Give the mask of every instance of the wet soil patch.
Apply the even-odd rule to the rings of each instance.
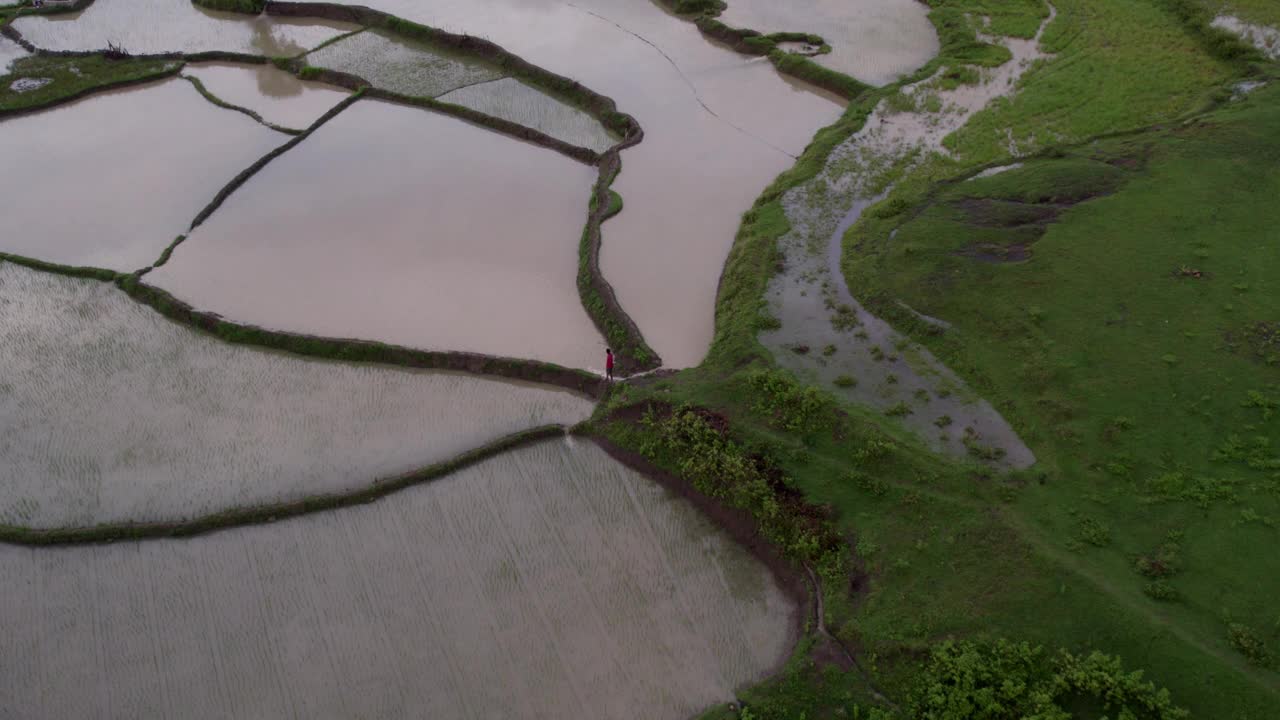
[[[1280,369],[1280,321],[1257,321],[1228,331],[1223,334],[1227,349],[1234,353],[1240,353],[1260,363]]]

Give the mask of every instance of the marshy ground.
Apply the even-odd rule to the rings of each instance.
[[[588,717],[827,718],[1012,717],[1269,718],[1280,703],[1280,568],[1270,548],[1280,530],[1280,295],[1273,281],[1280,216],[1280,14],[1268,0],[953,0],[822,3],[433,0],[294,5],[256,0],[84,0],[71,7],[0,6],[0,149],[10,160],[0,250],[0,550],[9,641],[0,656],[0,715]],[[609,386],[600,380],[606,343],[620,351],[620,375],[661,368]]]

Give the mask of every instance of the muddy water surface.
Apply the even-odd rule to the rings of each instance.
[[[732,696],[734,689],[758,679],[784,658],[791,645],[793,607],[764,568],[684,501],[619,465],[591,444],[553,441],[504,455],[457,474],[366,506],[212,534],[188,541],[156,541],[55,549],[0,548],[0,619],[8,635],[0,650],[0,716],[34,718],[96,717],[629,718],[683,719]]]
[[[486,37],[533,63],[576,80],[616,100],[621,111],[635,115],[646,131],[645,142],[623,153],[623,172],[613,187],[625,197],[625,211],[604,225],[602,268],[622,304],[669,367],[697,365],[705,354],[712,336],[716,286],[742,214],[776,175],[790,166],[818,129],[835,121],[843,107],[831,99],[784,80],[765,59],[742,56],[707,42],[691,23],[669,15],[653,3],[622,0],[430,0],[358,0],[365,4],[423,23]]]
[[[270,65],[253,66],[218,63],[202,63],[185,66],[183,73],[199,80],[211,94],[226,102],[257,112],[266,122],[289,128],[304,129],[348,95],[346,91],[322,84],[302,81],[292,74]]]
[[[515,432],[548,423],[573,424],[591,415],[593,402],[566,392],[463,375],[313,361],[222,343],[169,322],[109,284],[40,273],[8,263],[0,265],[0,439],[0,524],[47,528],[135,521],[170,521],[234,508],[365,487],[375,480],[418,469]]]
[[[728,0],[728,8],[717,18],[730,26],[757,30],[766,33],[785,31],[816,33],[822,36],[832,48],[832,53],[812,57],[815,62],[874,86],[886,84],[924,65],[938,52],[939,44],[934,27],[928,19],[928,5],[916,0],[768,0]]]
[[[554,138],[579,146],[602,152],[618,142],[619,138],[613,135],[590,114],[574,106],[550,96],[514,78],[504,78],[499,80],[462,87],[439,97],[440,101],[460,105],[486,114],[511,121],[540,131]]]
[[[355,75],[367,81],[375,87],[414,97],[436,97],[457,88],[500,78],[505,74],[498,68],[465,55],[436,48],[418,42],[367,30],[326,46],[308,56],[307,62],[311,65]]]
[[[272,162],[240,189],[175,251],[171,261],[145,278],[202,309],[216,311],[231,320],[332,337],[351,337],[437,350],[462,350],[545,360],[575,368],[602,364],[604,344],[581,306],[576,286],[578,247],[596,170],[552,152],[427,110],[363,100],[337,116],[294,149]]]
[[[27,51],[19,45],[6,37],[0,35],[0,75],[2,75],[10,70],[12,63],[16,60],[29,55]]]
[[[356,27],[345,23],[278,18],[205,10],[186,0],[95,0],[89,7],[78,13],[23,17],[14,21],[13,26],[38,48],[53,50],[102,50],[112,44],[135,54],[174,52],[230,51],[265,56],[296,56],[343,32],[348,32]]]
[[[0,174],[0,193],[5,199],[4,233],[0,234],[0,250],[55,263],[94,266],[129,272],[150,265],[232,177],[288,138],[245,116],[219,108],[203,99],[186,80],[176,79],[104,94],[36,114],[0,121],[0,153],[8,167],[23,168],[22,174]]]

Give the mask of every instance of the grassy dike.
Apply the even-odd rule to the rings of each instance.
[[[706,717],[774,718],[1043,717],[1114,717],[1122,709],[1141,719],[1199,717],[1266,718],[1280,702],[1280,686],[1272,669],[1280,626],[1261,601],[1276,594],[1275,569],[1257,550],[1274,531],[1272,507],[1254,499],[1221,507],[1220,488],[1189,473],[1157,481],[1141,501],[1121,503],[1127,481],[1105,476],[1088,488],[1063,472],[1059,457],[1077,457],[1080,431],[1049,450],[1040,435],[1031,444],[1044,461],[1027,471],[1001,476],[979,466],[939,458],[873,414],[844,406],[778,370],[754,336],[769,323],[762,294],[779,261],[775,241],[789,229],[780,195],[815,176],[834,147],[855,132],[878,101],[897,92],[894,87],[863,93],[837,125],[822,131],[794,168],[779,178],[747,213],[722,277],[713,350],[701,368],[618,388],[596,416],[591,430],[684,478],[703,493],[750,511],[761,529],[794,562],[819,571],[827,626],[858,659],[858,668],[838,661],[812,633],[778,676],[740,694],[745,707],[711,709]],[[1045,240],[1090,203],[1111,203],[1135,186],[1131,156],[1081,160],[1064,149],[1053,178],[998,174],[1018,198],[992,193],[958,205],[959,180],[1009,157],[994,131],[1005,127],[1049,145],[1136,130],[1226,102],[1232,81],[1253,71],[1247,53],[1226,61],[1159,1],[1118,4],[1063,0],[1044,42],[1059,55],[1030,72],[1015,99],[995,104],[947,141],[959,157],[925,164],[902,179],[905,200],[889,204],[891,221],[952,222],[928,237],[940,243],[977,212],[984,244],[993,233],[1039,223],[1045,209],[1056,214],[1027,264],[976,263],[941,246],[887,239],[896,225],[879,226],[877,266],[854,258],[878,216],[854,231],[845,254],[851,287],[891,290],[919,310],[957,323],[957,332],[918,336],[978,388],[1007,412],[1012,398],[1045,414],[1062,410],[1014,386],[1029,355],[1007,322],[974,338],[970,328],[998,315],[1038,330],[1063,314],[1057,304],[1004,301],[1008,275],[1037,265]],[[1211,384],[1172,400],[1208,415],[1222,407],[1235,414],[1240,441],[1219,446],[1228,463],[1262,465],[1252,481],[1228,484],[1238,490],[1265,488],[1271,467],[1254,436],[1275,407],[1259,376],[1279,341],[1263,304],[1234,326],[1238,368],[1253,367],[1249,390],[1203,406]],[[1198,289],[1172,277],[1182,266],[1163,257],[1152,280],[1132,277],[1145,263],[1141,248],[1124,249],[1135,222],[1114,213],[1114,232],[1091,242],[1088,263],[1025,281],[1024,297],[1071,277],[1076,307],[1091,303],[1100,289],[1090,274],[1108,266],[1130,309],[1142,298],[1150,317],[1166,298],[1149,284],[1162,281],[1187,294]],[[1254,117],[1233,143],[1240,153],[1256,152],[1255,170],[1221,188],[1215,197],[1252,229],[1237,234],[1254,255],[1224,258],[1235,274],[1265,250],[1269,214],[1252,214],[1275,189],[1258,175],[1275,157],[1259,139],[1269,129]],[[983,13],[985,2],[934,0],[932,18],[944,43],[941,57],[907,81],[921,80],[944,66],[1000,64],[1008,52],[976,41],[970,13]],[[1151,191],[1173,193],[1165,202],[1136,198],[1127,211],[1151,205],[1141,218],[1170,213],[1150,236],[1168,243],[1211,180],[1175,193],[1159,178]],[[1168,371],[1203,359],[1176,351],[1142,357],[1142,371],[1161,370],[1143,389],[1161,398],[1146,414],[1170,413]],[[991,28],[1027,38],[1047,13],[1044,4],[1006,3]],[[1267,295],[1268,263],[1247,277],[1218,285],[1235,312]],[[1064,335],[1035,346],[1049,369],[1026,375],[1036,383],[1082,363]],[[1089,417],[1089,431],[1113,440],[1142,427],[1131,412],[1084,413],[1076,399],[1075,418]],[[1194,566],[1204,575],[1201,597],[1171,602]],[[1204,540],[1191,543],[1178,527],[1206,512]],[[1176,447],[1196,430],[1140,430]],[[1223,567],[1220,543],[1235,527],[1237,560]],[[1224,214],[1209,201],[1195,219],[1210,231]],[[947,281],[945,268],[966,262],[969,285]],[[815,542],[788,530],[808,516]],[[1088,381],[1110,372],[1099,351]],[[1248,188],[1256,199],[1235,206],[1230,194]],[[1084,382],[1064,393],[1107,395]],[[1171,142],[1184,143],[1189,129],[1166,129]],[[977,349],[967,362],[946,343]],[[1122,341],[1110,348],[1121,359],[1133,354]],[[1227,155],[1219,165],[1234,169],[1244,158]],[[937,196],[939,219],[921,202]],[[842,539],[836,548],[822,544],[829,531]],[[1093,221],[1072,240],[1100,232]],[[1226,336],[1201,329],[1208,345]],[[1186,168],[1214,156],[1206,147]],[[1117,375],[1109,391],[1133,376]]]

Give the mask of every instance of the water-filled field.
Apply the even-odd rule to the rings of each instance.
[[[0,121],[0,152],[10,167],[23,168],[23,172],[0,174],[0,193],[5,197],[4,232],[0,236],[0,251],[34,257],[49,262],[131,271],[152,264],[176,236],[186,232],[195,216],[231,178],[288,138],[239,113],[222,109],[203,99],[187,80],[175,79],[94,96],[52,110]]]
[[[548,95],[515,78],[502,78],[497,80],[462,87],[438,97],[440,101],[460,105],[496,117],[538,130],[554,138],[579,146],[603,152],[619,141],[610,133],[596,119],[584,111]]]
[[[624,198],[627,210],[603,226],[602,271],[647,340],[669,367],[686,367],[702,361],[712,337],[716,285],[742,213],[777,174],[791,165],[817,130],[837,119],[843,107],[828,96],[788,82],[763,58],[748,58],[707,42],[692,24],[672,17],[654,3],[617,0],[590,0],[568,4],[514,0],[441,0],[427,4],[411,0],[351,0],[425,24],[484,37],[535,64],[574,79],[616,100],[620,109],[635,116],[646,131],[645,141],[623,154],[625,169],[613,186]]]
[[[300,80],[294,75],[269,65],[252,66],[223,63],[201,63],[186,66],[182,74],[198,79],[209,93],[224,102],[251,110],[261,116],[266,122],[287,128],[304,129],[344,99],[349,93],[329,86]]]
[[[684,718],[770,671],[787,653],[793,638],[792,605],[766,570],[687,503],[618,464],[591,444],[551,441],[498,457],[457,474],[359,507],[184,540],[45,549],[0,547],[0,619],[9,634],[0,651],[0,715],[8,717],[403,717]]]
[[[459,374],[316,361],[226,344],[175,324],[131,300],[111,284],[52,275],[0,263],[0,368],[0,454],[7,470],[0,476],[0,524],[42,528],[180,520],[223,511],[351,490],[436,463],[509,434],[546,424],[574,424],[588,417],[594,404],[568,392]]]
[[[783,3],[772,0],[730,0],[727,7],[718,19],[731,26],[754,29],[763,32],[806,32],[821,35],[832,48],[831,53],[813,56],[815,62],[870,84],[884,85],[922,66],[937,53],[939,45],[935,31],[927,16],[929,6],[915,0],[791,0]]]
[[[366,31],[341,39],[308,55],[307,60],[310,65],[355,75],[379,88],[414,97],[435,97],[460,87],[497,79],[503,76],[501,69],[471,57],[429,46],[418,42],[373,31]]]
[[[356,28],[342,23],[248,15],[207,10],[184,0],[96,0],[84,10],[76,13],[17,18],[13,25],[31,42],[42,49],[67,51],[102,50],[112,45],[134,54],[219,51],[236,52],[265,56],[293,56],[301,54],[329,39]]]
[[[605,346],[583,309],[576,290],[577,252],[595,171],[560,154],[420,109],[375,101],[359,101],[253,177],[175,251],[170,261],[144,279],[197,306],[240,322],[331,337],[368,339],[432,350],[462,350],[551,361],[574,368],[600,362]]]

